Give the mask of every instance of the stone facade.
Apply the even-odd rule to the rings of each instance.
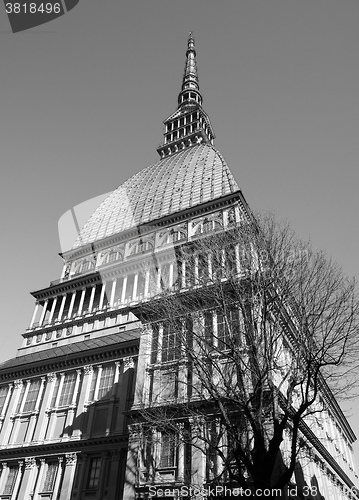
[[[111,194],[98,208],[82,230],[72,249],[63,254],[64,266],[61,278],[32,293],[36,301],[34,313],[17,356],[0,366],[0,499],[37,500],[130,500],[148,496],[152,487],[180,487],[190,483],[201,485],[208,483],[219,459],[196,447],[189,452],[180,441],[174,446],[159,429],[153,428],[151,442],[146,448],[144,428],[137,417],[139,409],[158,396],[166,403],[193,397],[180,391],[176,382],[189,376],[185,362],[181,363],[180,356],[173,357],[168,343],[165,321],[156,321],[156,349],[151,349],[154,333],[153,324],[145,318],[143,311],[164,291],[179,294],[198,285],[197,281],[202,272],[214,273],[210,255],[191,255],[191,264],[182,256],[183,248],[207,235],[228,231],[248,219],[249,208],[223,157],[213,146],[214,134],[210,121],[203,109],[198,83],[193,35],[188,40],[185,71],[177,109],[165,122],[164,142],[158,149],[160,161],[135,175]],[[337,405],[333,403],[332,412],[319,422],[314,432],[319,439],[330,438],[330,445],[324,451],[313,445],[313,458],[308,466],[308,475],[318,477],[320,489],[326,500],[350,498],[343,492],[357,480],[351,449],[355,437]],[[199,432],[203,423],[194,419],[189,423],[191,432]],[[178,422],[179,433],[184,432],[183,422]],[[218,318],[214,317],[213,324],[218,325]]]

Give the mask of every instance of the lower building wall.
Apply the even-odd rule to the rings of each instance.
[[[122,447],[108,450],[99,449],[86,453],[73,452],[62,455],[54,455],[43,457],[27,457],[0,463],[2,466],[0,478],[0,500],[80,500],[84,499],[95,500],[122,500],[123,496],[123,483],[127,449]]]

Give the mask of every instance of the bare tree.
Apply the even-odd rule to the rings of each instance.
[[[340,411],[334,399],[349,394],[357,381],[359,305],[355,280],[346,279],[339,267],[322,252],[297,239],[288,224],[278,224],[272,216],[228,228],[201,234],[195,240],[176,248],[177,280],[170,289],[163,291],[138,308],[137,313],[149,327],[148,344],[143,346],[140,353],[152,379],[140,387],[137,396],[138,420],[148,429],[157,429],[183,443],[189,454],[198,452],[206,455],[206,470],[201,472],[203,482],[212,485],[227,484],[244,488],[286,490],[291,481],[300,456],[305,456],[311,440],[316,439],[313,429],[327,411]],[[187,481],[192,482],[200,479],[189,465]],[[164,375],[163,367],[170,365],[173,369],[172,376]]]

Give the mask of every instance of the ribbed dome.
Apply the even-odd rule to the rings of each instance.
[[[165,157],[155,164],[144,169],[130,178],[103,201],[84,226],[73,248],[77,248],[136,226],[156,220],[166,216],[224,196],[240,190],[223,157],[213,146],[203,144],[189,148],[170,156]]]

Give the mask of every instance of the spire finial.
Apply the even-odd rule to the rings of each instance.
[[[178,98],[178,104],[180,105],[188,99],[183,97],[190,95],[185,91],[192,90],[196,91],[197,96],[196,101],[202,105],[202,97],[199,90],[199,83],[197,70],[196,57],[195,42],[192,31],[189,32],[188,41],[186,55],[186,61],[183,78],[181,91]]]

